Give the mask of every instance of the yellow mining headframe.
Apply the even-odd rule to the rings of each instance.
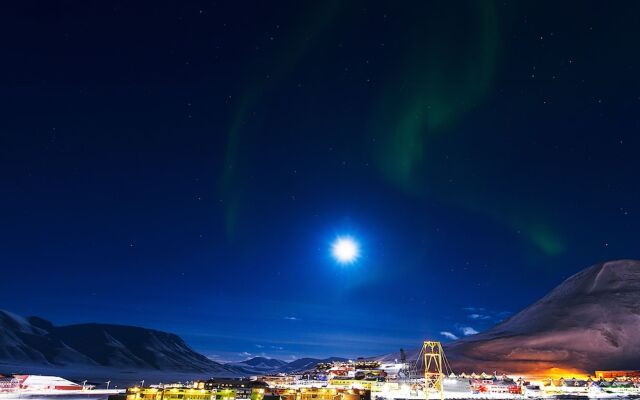
[[[437,341],[424,341],[421,353],[423,353],[424,361],[424,375],[426,399],[429,400],[430,392],[432,390],[436,391],[439,395],[440,400],[444,400],[443,379],[444,379],[443,364],[443,360],[445,360],[443,349],[441,343]]]

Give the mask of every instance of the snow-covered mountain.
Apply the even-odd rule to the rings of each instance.
[[[445,351],[454,370],[470,372],[474,371],[541,372],[554,368],[592,373],[598,369],[638,369],[640,365],[640,260],[619,260],[594,265],[570,277],[542,298],[517,314],[487,331],[445,345]],[[380,357],[386,359],[400,358],[397,353]],[[416,356],[417,350],[406,352],[410,358]]]
[[[235,372],[193,350],[177,335],[156,330],[130,326],[102,324],[83,324],[63,326],[57,326],[39,317],[24,318],[6,311],[0,311],[0,365],[8,367],[42,367],[56,369],[88,367],[92,368],[103,367],[115,370],[143,370],[199,373],[212,373],[235,374]]]
[[[281,373],[301,372],[312,369],[319,363],[337,361],[347,361],[344,358],[334,357],[324,359],[310,358],[302,358],[290,362],[286,362],[281,360],[262,357],[255,357],[244,361],[226,364],[227,367],[251,375],[261,375]]]
[[[496,369],[516,371],[542,370],[554,367],[575,369],[592,372],[597,369],[627,369],[640,367],[640,260],[620,260],[594,265],[570,277],[540,300],[490,330],[453,343],[447,349],[451,361],[460,368],[469,370],[472,365],[482,365],[483,369],[492,371]]]
[[[444,349],[455,371],[477,371],[542,372],[551,368],[573,369],[588,372],[598,369],[637,369],[640,365],[640,260],[618,260],[595,265],[576,274],[565,281],[540,300],[490,330],[447,344]],[[289,362],[259,357],[241,362],[222,365],[194,351],[178,335],[139,327],[101,324],[83,324],[58,327],[38,317],[23,318],[7,311],[0,311],[0,367],[15,366],[98,369],[105,368],[122,371],[169,371],[218,375],[246,375],[304,371],[313,368],[317,363],[344,359],[335,358],[323,359],[305,358]],[[376,357],[382,360],[400,359],[399,353]],[[417,350],[409,350],[406,355],[411,359],[417,355]]]
[[[0,362],[4,364],[33,364],[37,365],[70,364],[97,365],[94,361],[72,348],[56,337],[50,335],[45,329],[33,324],[26,319],[10,312],[0,310]]]
[[[287,362],[273,358],[259,357],[255,357],[240,362],[228,363],[227,366],[234,369],[250,375],[266,375],[280,372],[280,368],[286,366]]]
[[[338,358],[323,359],[305,358],[289,362],[263,357],[256,357],[248,360],[223,365],[195,352],[177,335],[152,329],[130,326],[92,323],[63,326],[56,326],[44,319],[37,317],[24,318],[10,312],[0,310],[0,369],[12,372],[72,374],[82,376],[102,376],[115,377],[131,375],[134,380],[139,376],[148,376],[160,379],[181,375],[192,378],[197,377],[259,375],[283,372],[295,372],[310,369],[320,362],[342,360]]]

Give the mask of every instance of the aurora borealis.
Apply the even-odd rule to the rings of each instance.
[[[639,257],[635,232],[640,228],[640,190],[637,183],[640,112],[638,33],[640,5],[629,2],[341,2],[28,2],[5,6],[3,32],[8,41],[2,66],[3,114],[1,125],[3,174],[0,307],[24,315],[43,314],[61,324],[91,321],[134,324],[178,333],[198,351],[222,362],[260,355],[281,358],[372,355],[410,347],[427,337],[446,340],[440,332],[464,334],[484,330],[538,298],[574,272],[602,260]],[[330,252],[334,238],[356,237],[360,255],[347,267],[337,265]]]

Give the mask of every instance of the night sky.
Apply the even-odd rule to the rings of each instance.
[[[303,356],[368,356],[415,347],[425,338],[446,340],[484,330],[534,301],[570,275],[594,263],[618,258],[639,258],[640,215],[640,2],[411,2],[327,1],[303,2],[16,1],[2,5],[0,30],[2,34],[0,146],[0,307],[22,315],[39,315],[59,324],[95,322],[130,324],[177,332],[196,350],[216,360],[237,360],[258,354],[287,360]],[[361,255],[355,263],[341,266],[330,255],[332,240],[347,234],[359,241]]]

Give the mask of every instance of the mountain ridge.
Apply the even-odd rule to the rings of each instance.
[[[288,362],[274,358],[258,356],[243,361],[224,364],[231,368],[253,375],[262,375],[282,373],[288,373],[305,371],[313,368],[319,363],[335,361],[345,361],[348,359],[337,357],[330,357],[322,359],[318,358],[305,357]]]
[[[615,260],[592,265],[566,279],[540,299],[489,330],[445,344],[445,351],[453,368],[458,372],[493,371],[516,373],[540,372],[555,368],[590,373],[598,369],[637,369],[640,365],[640,293],[640,260]],[[194,351],[177,335],[152,329],[124,325],[92,323],[58,326],[40,317],[25,318],[7,311],[0,310],[0,365],[17,367],[70,368],[85,370],[92,368],[107,368],[120,371],[168,371],[194,374],[221,375],[256,375],[305,371],[312,368],[319,363],[346,359],[337,357],[323,359],[303,358],[289,362],[262,357],[224,364],[212,360]],[[369,359],[389,360],[400,359],[399,354],[393,353]],[[408,359],[416,358],[418,349],[406,351]]]
[[[46,367],[53,368],[103,367],[115,369],[128,369],[204,373],[235,373],[222,365],[192,350],[178,335],[157,330],[134,326],[111,324],[92,323],[57,326],[40,317],[31,317],[25,318],[4,310],[0,310],[0,362],[5,365]]]
[[[108,373],[139,371],[158,372],[161,377],[163,373],[184,373],[226,376],[262,375],[285,372],[296,372],[315,367],[318,363],[344,359],[338,357],[322,358],[303,358],[287,362],[273,358],[257,357],[242,361],[223,364],[208,358],[192,349],[176,334],[143,327],[117,324],[95,323],[85,323],[57,326],[45,319],[37,316],[23,317],[8,311],[0,310],[0,366],[23,371],[35,370],[42,371],[82,371],[87,369],[104,370]]]
[[[514,373],[543,374],[556,369],[592,374],[595,370],[614,369],[638,369],[640,365],[640,312],[640,260],[624,259],[598,263],[584,269],[566,279],[540,299],[488,330],[445,344],[444,349],[452,368],[458,372],[500,371]],[[397,352],[377,358],[386,359],[399,358]],[[407,351],[408,358],[415,358],[418,350]]]

